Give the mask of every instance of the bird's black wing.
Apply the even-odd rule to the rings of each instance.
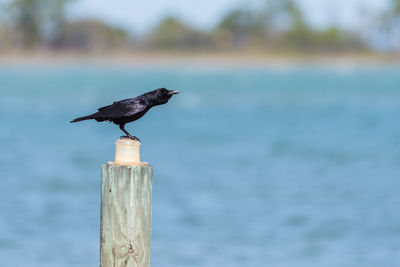
[[[145,111],[148,106],[146,101],[144,99],[140,98],[130,98],[132,99],[127,99],[115,102],[111,105],[103,107],[98,109],[98,113],[97,113],[99,117],[103,117],[109,119],[115,119],[119,118],[128,117],[144,111]]]

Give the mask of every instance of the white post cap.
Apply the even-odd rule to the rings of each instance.
[[[141,143],[139,141],[130,139],[128,138],[122,138],[117,140],[115,144],[116,144],[115,160],[114,162],[110,162],[110,164],[119,165],[146,165],[148,164],[144,162],[140,162],[140,147]]]

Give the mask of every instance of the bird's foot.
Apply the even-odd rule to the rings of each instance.
[[[122,136],[119,138],[124,139],[130,139],[136,141],[141,142],[140,139],[135,136]]]

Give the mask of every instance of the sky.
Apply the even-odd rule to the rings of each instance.
[[[89,16],[102,19],[113,24],[123,26],[138,34],[143,33],[155,26],[162,18],[168,15],[175,15],[184,21],[200,29],[208,30],[212,28],[224,14],[236,7],[259,6],[264,0],[143,0],[76,0],[71,9],[73,17],[84,17]],[[373,13],[383,9],[388,0],[298,0],[310,23],[317,27],[324,27],[334,24],[351,28],[355,28],[362,23],[363,17],[367,15],[360,11],[361,6]]]

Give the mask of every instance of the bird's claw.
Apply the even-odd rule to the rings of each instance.
[[[136,141],[141,142],[140,139],[135,136],[122,136],[119,138],[124,139],[130,139]]]

